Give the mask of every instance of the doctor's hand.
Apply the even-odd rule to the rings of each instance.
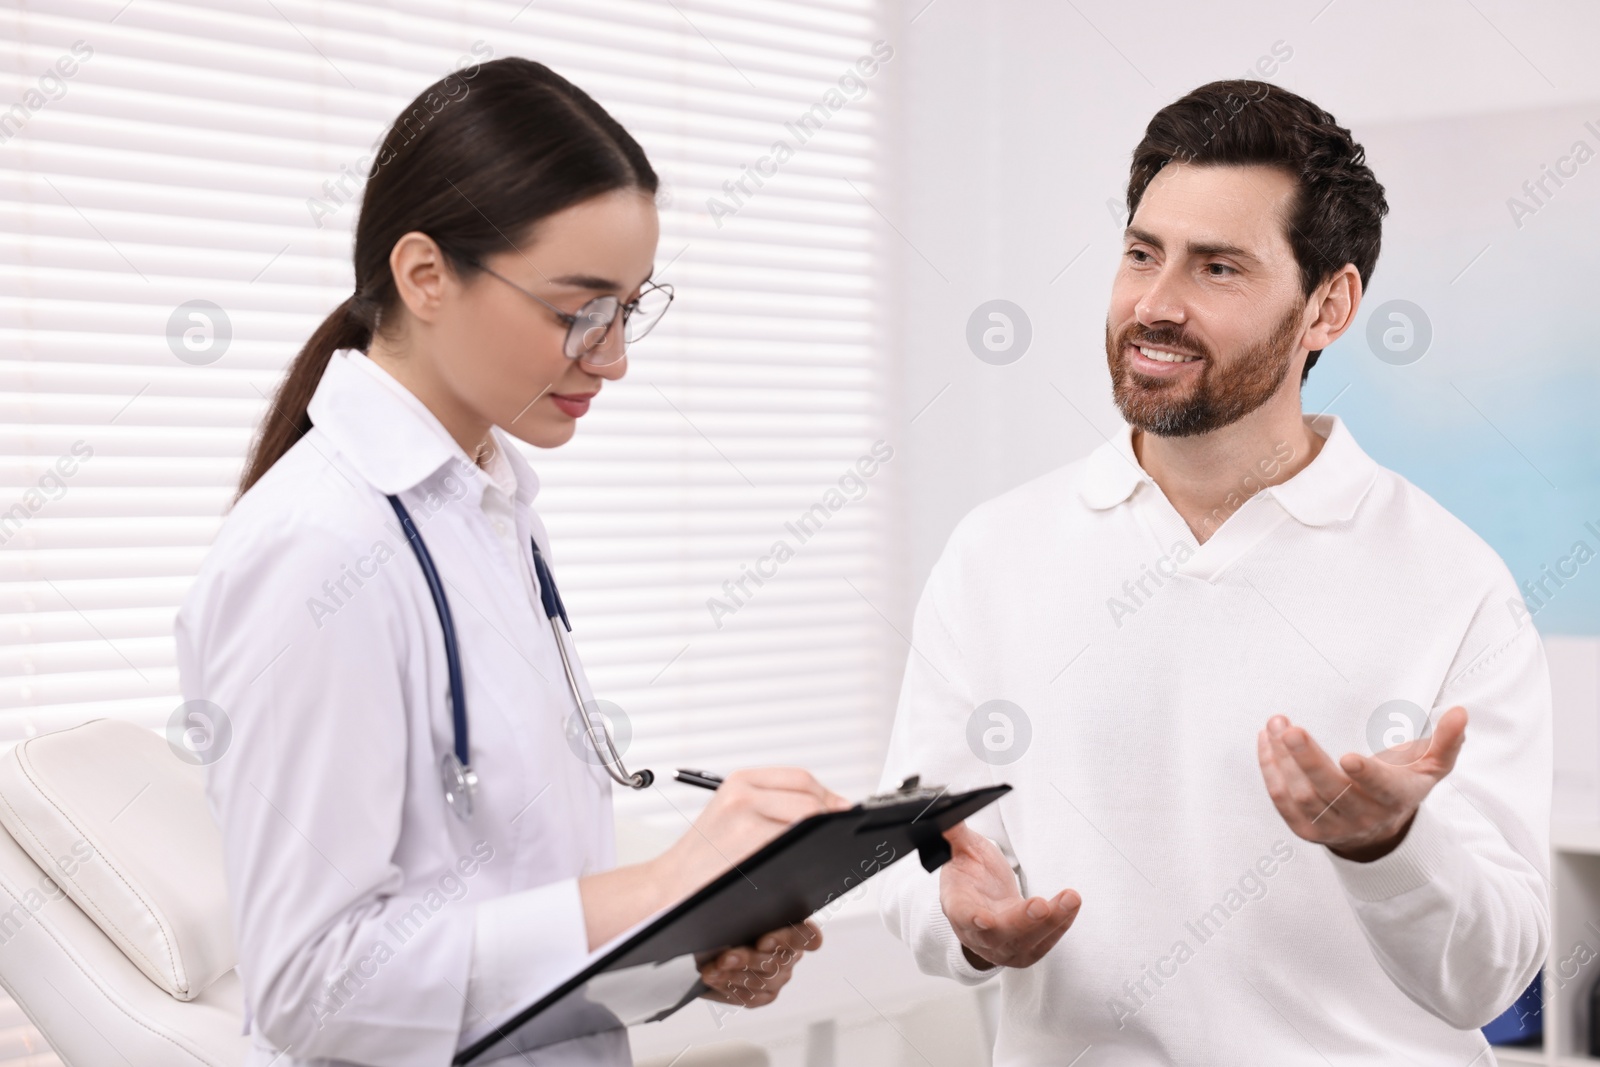
[[[1083,902],[1076,890],[1064,889],[1052,898],[1022,897],[1013,871],[995,843],[961,823],[944,834],[952,849],[952,858],[940,868],[940,904],[960,942],[969,964],[984,971],[997,965],[1022,968],[1033,965],[1054,946],[1074,921]]]
[[[1335,763],[1303,727],[1292,725],[1285,716],[1273,716],[1258,736],[1258,760],[1269,795],[1290,829],[1303,839],[1329,847],[1336,855],[1359,862],[1370,862],[1390,853],[1402,842],[1424,797],[1452,770],[1463,745],[1468,716],[1464,707],[1453,706],[1440,717],[1432,735],[1366,756],[1348,752]]]
[[[771,1003],[791,976],[794,967],[803,952],[816,950],[822,943],[822,931],[809,919],[801,923],[763,935],[754,946],[697,955],[701,979],[710,989],[701,998],[746,1007],[759,1007]]]
[[[685,898],[759,849],[796,821],[820,812],[850,808],[852,803],[823,786],[803,769],[778,767],[736,771],[727,776],[688,831],[662,853],[647,861],[582,876],[578,884],[589,949],[593,951],[627,929]],[[789,935],[769,934],[781,940]]]
[[[687,896],[759,849],[799,820],[821,812],[851,808],[851,802],[825,787],[803,768],[770,767],[736,771],[728,774],[690,828],[656,860],[658,871],[671,902]]]

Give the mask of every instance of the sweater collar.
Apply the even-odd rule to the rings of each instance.
[[[415,487],[448,465],[466,480],[469,497],[477,503],[490,480],[426,406],[401,383],[361,351],[350,349],[334,351],[306,410],[311,422],[326,435],[362,477],[384,494],[396,494]],[[535,472],[503,431],[494,426],[490,431],[516,478],[515,500],[529,505],[540,487]]]
[[[1374,479],[1378,465],[1361,449],[1342,421],[1335,415],[1302,415],[1307,426],[1325,440],[1318,456],[1287,481],[1261,491],[1304,525],[1319,526],[1350,519]],[[1125,502],[1142,483],[1156,484],[1139,463],[1132,446],[1132,427],[1126,426],[1091,453],[1080,489],[1081,500],[1092,509],[1104,510]]]

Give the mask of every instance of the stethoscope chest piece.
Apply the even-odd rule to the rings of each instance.
[[[443,755],[440,762],[441,779],[447,805],[463,822],[471,818],[473,807],[473,798],[478,782],[477,773],[469,766],[463,765],[454,752],[450,751]]]

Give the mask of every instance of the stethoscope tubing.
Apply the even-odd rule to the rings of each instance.
[[[468,728],[463,676],[459,659],[459,648],[451,612],[436,568],[424,541],[398,496],[388,495],[388,499],[419,562],[435,606],[443,634],[447,663],[452,713],[455,757],[463,768],[470,767]]]
[[[477,778],[470,765],[464,682],[455,628],[442,582],[424,540],[397,495],[385,495],[397,517],[423,573],[439,618],[445,646],[454,730],[453,767],[447,755],[442,768],[447,803],[463,819],[470,817]],[[653,771],[628,772],[603,720],[597,725],[598,709],[592,714],[584,699],[563,628],[569,633],[572,627],[550,569],[535,539],[530,538],[535,576],[541,600],[561,660],[566,681],[590,743],[609,776],[618,783],[639,790],[653,783]]]
[[[555,604],[558,610],[547,615],[569,688],[591,745],[611,778],[620,784],[639,789],[648,787],[653,781],[653,772],[648,769],[633,773],[628,772],[597,708],[592,711],[583,697],[568,648],[568,639],[556,624],[558,614],[570,634],[570,627],[559,594],[555,594]],[[554,580],[535,541],[533,551],[536,569],[543,569],[540,581],[541,591],[548,588],[554,593]]]

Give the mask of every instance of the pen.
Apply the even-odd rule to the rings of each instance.
[[[717,789],[724,780],[721,776],[704,771],[679,768],[676,773],[675,780],[687,784],[713,790]]]

